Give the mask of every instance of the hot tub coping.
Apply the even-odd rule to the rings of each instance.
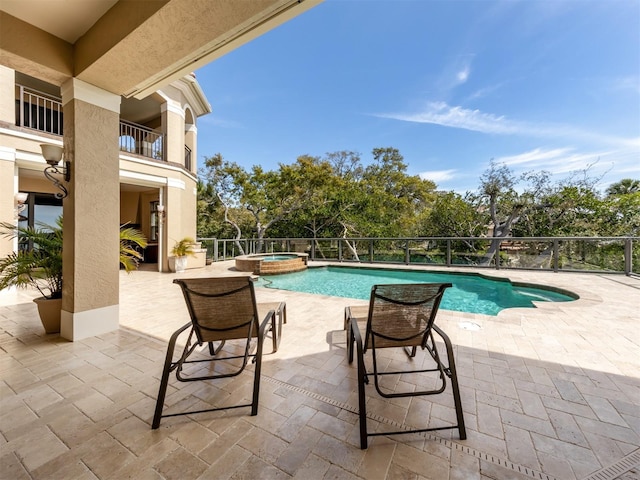
[[[268,253],[242,255],[235,257],[235,265],[237,270],[245,272],[251,272],[256,275],[267,274],[275,274],[296,272],[307,268],[308,260],[308,254],[296,252],[279,252],[270,254]],[[263,262],[269,266],[264,269],[262,261],[271,256],[277,256],[275,255],[290,256],[291,258],[275,261]]]

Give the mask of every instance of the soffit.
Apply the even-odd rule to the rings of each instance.
[[[316,5],[323,0],[160,0],[148,1],[126,0],[1,0],[0,5],[0,63],[58,86],[72,76],[115,94],[140,99],[217,58]],[[66,21],[75,24],[63,31],[64,12],[80,4],[86,7],[78,17],[66,17]],[[42,3],[57,4],[60,8],[43,8]],[[52,17],[46,20],[41,13],[45,11]]]
[[[0,0],[0,9],[13,16],[72,44],[88,31],[118,0]]]

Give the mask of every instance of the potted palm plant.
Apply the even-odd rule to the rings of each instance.
[[[62,250],[63,244],[61,216],[53,226],[41,223],[36,227],[22,227],[4,222],[0,222],[0,235],[13,239],[17,238],[20,245],[24,247],[0,260],[0,290],[11,287],[36,289],[42,296],[34,299],[37,306],[41,321],[47,334],[60,332],[60,321],[62,305]],[[123,225],[120,231],[120,262],[127,272],[136,269],[142,256],[137,247],[144,248],[147,243],[143,234],[137,230]]]
[[[187,256],[194,255],[195,240],[190,237],[185,237],[175,243],[171,251],[173,264],[173,269],[170,261],[170,269],[178,273],[185,271],[187,262]]]
[[[24,247],[0,260],[0,290],[11,287],[22,288],[34,288],[42,295],[34,300],[38,307],[39,314],[46,333],[55,333],[60,331],[60,317],[62,297],[62,221],[59,217],[55,227],[41,223],[36,227],[22,227],[9,223],[4,222],[0,223],[1,235],[12,239],[17,238],[20,245]]]

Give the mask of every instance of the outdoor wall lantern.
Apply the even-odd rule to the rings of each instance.
[[[158,216],[159,224],[162,225],[166,214],[165,211],[165,205],[160,204],[158,205],[157,206],[157,212]]]
[[[21,212],[27,207],[26,201],[28,197],[28,193],[24,192],[19,192],[14,195],[14,199],[16,204],[15,207],[15,218],[19,220]]]
[[[70,181],[70,161],[64,161],[62,167],[60,163],[63,153],[63,148],[57,145],[45,144],[40,144],[42,154],[48,165],[44,170],[45,177],[51,181],[61,192],[56,193],[55,197],[59,199],[65,198],[68,194],[68,190],[55,175],[61,175],[66,183]]]

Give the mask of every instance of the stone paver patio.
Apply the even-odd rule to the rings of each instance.
[[[521,271],[482,271],[490,275],[566,288],[581,295],[577,302],[544,304],[535,309],[510,309],[495,317],[441,311],[436,322],[447,332],[455,346],[468,438],[461,442],[454,431],[374,438],[367,450],[359,450],[355,364],[346,361],[343,321],[344,306],[367,302],[258,288],[258,301],[286,300],[288,315],[279,352],[264,356],[259,415],[251,417],[246,409],[167,418],[155,432],[150,428],[168,336],[189,319],[179,287],[170,282],[178,276],[233,274],[231,262],[223,262],[184,274],[162,274],[145,270],[121,275],[120,331],[72,343],[43,333],[30,292],[0,292],[0,478],[5,479],[315,479],[519,479],[570,480],[640,479],[640,280],[625,276]],[[440,422],[455,418],[449,394],[426,400],[368,398],[371,429],[428,421]],[[208,405],[208,401],[234,401],[250,394],[251,371],[239,377],[210,385],[203,382],[170,384],[166,400],[167,410]]]

